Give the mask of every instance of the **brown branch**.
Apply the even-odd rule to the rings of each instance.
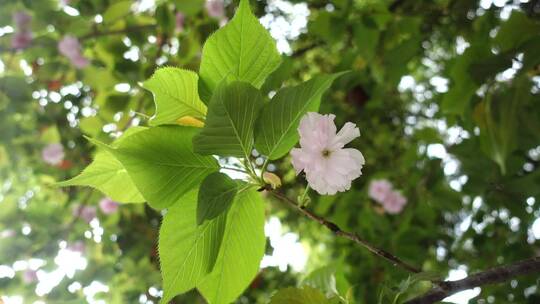
[[[407,271],[413,273],[419,273],[421,270],[403,261],[394,255],[382,249],[376,247],[372,245],[367,241],[353,233],[344,231],[336,224],[323,218],[300,206],[293,200],[278,192],[274,191],[269,191],[273,195],[298,211],[308,218],[315,221],[324,226],[331,231],[337,236],[343,237],[352,241],[367,249],[374,254],[387,260],[395,266],[398,266]]]
[[[149,24],[147,25],[141,25],[129,27],[124,28],[124,29],[105,31],[95,31],[80,37],[79,38],[80,41],[101,36],[126,34],[131,32],[135,32],[140,30],[151,29],[155,28],[157,26],[154,24]]]
[[[425,294],[406,302],[406,304],[429,304],[438,302],[451,295],[461,291],[485,285],[504,282],[516,277],[540,272],[540,256],[520,261],[514,263],[493,268],[471,275],[463,279],[454,281],[448,281],[442,282],[437,286]]]

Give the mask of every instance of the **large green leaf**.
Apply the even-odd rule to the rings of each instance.
[[[441,105],[441,108],[445,113],[463,115],[465,111],[470,105],[470,100],[474,95],[479,86],[479,85],[469,72],[472,65],[482,60],[491,56],[489,50],[484,44],[468,47],[461,56],[456,58],[453,64],[450,68],[450,75],[453,83],[448,92],[443,97]]]
[[[129,203],[145,202],[145,200],[139,192],[125,169],[122,165],[113,155],[106,151],[99,151],[96,155],[92,163],[85,168],[79,175],[69,180],[57,183],[57,185],[62,187],[67,186],[89,186],[102,192],[113,200],[118,202]]]
[[[197,224],[201,224],[207,220],[212,220],[227,210],[232,203],[237,192],[238,186],[233,180],[223,173],[216,172],[207,176],[200,185],[200,189],[198,197],[197,212]]]
[[[86,167],[79,175],[71,179],[57,183],[56,185],[61,187],[70,186],[88,186],[96,189],[102,192],[113,200],[118,202],[129,203],[136,203],[145,202],[145,200],[137,188],[121,163],[107,150],[102,150],[97,152],[95,157],[91,164]],[[115,141],[111,146],[116,147],[130,136],[145,129],[141,127],[134,127],[127,130],[124,135]]]
[[[197,85],[198,79],[197,74],[191,71],[170,67],[166,67],[157,70],[151,78],[144,82],[143,86],[154,94],[156,109],[155,115],[150,121],[150,125],[171,124],[175,123],[180,118],[186,116],[201,118],[206,115],[206,107],[199,98]]]
[[[264,101],[263,97],[260,92],[248,83],[235,81],[229,84],[221,84],[217,89],[211,100],[205,126],[200,133],[194,139],[194,146],[195,152],[205,155],[212,155],[245,157],[250,155],[253,144],[253,129],[256,119]]]
[[[259,269],[260,262],[264,254],[265,245],[264,224],[264,205],[259,193],[253,189],[238,192],[235,200],[228,213],[227,224],[218,258],[214,269],[197,287],[202,294],[210,304],[227,304],[233,302],[244,290],[255,277]]]
[[[309,111],[317,111],[319,107],[322,94],[330,87],[332,83],[341,73],[330,75],[321,75],[299,85],[282,89],[275,95],[269,103],[265,104],[257,121],[255,132],[255,146],[258,151],[266,155],[271,159],[277,159],[285,155],[296,143],[298,139],[297,127],[302,116]]]
[[[210,221],[206,221],[203,225],[196,225],[197,190],[192,190],[181,198],[181,203],[175,205],[170,208],[165,216],[160,229],[159,252],[164,292],[162,303],[166,303],[174,297],[195,287],[205,275],[211,272],[215,264],[225,229],[226,212]]]
[[[502,23],[498,32],[494,39],[495,45],[499,47],[503,52],[518,47],[527,40],[534,37],[538,37],[540,30],[540,22],[534,19],[529,18],[525,13],[518,10],[514,10],[509,18],[506,22]]]
[[[308,286],[304,286],[303,288],[286,288],[278,291],[271,299],[270,304],[322,304],[339,303],[339,301],[327,299],[323,293],[318,290]]]
[[[212,157],[206,157],[193,153],[192,139],[197,130],[196,128],[180,126],[160,126],[145,130],[131,136],[120,144],[118,148],[108,148],[123,165],[141,193],[151,206],[157,209],[166,208],[179,201],[182,196],[190,190],[194,188],[209,174],[218,169],[217,161]]]
[[[248,0],[241,0],[240,5],[233,19],[225,26],[217,31],[208,38],[203,48],[200,70],[200,81],[199,85],[203,101],[208,102],[212,93],[219,83],[226,77],[231,76],[238,80],[248,82],[259,89],[266,77],[279,66],[281,58],[277,51],[274,40],[251,12]]]

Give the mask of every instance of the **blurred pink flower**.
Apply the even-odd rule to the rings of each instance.
[[[106,197],[102,199],[101,199],[99,203],[100,210],[105,214],[110,214],[114,213],[118,210],[119,204],[116,202],[107,197]]]
[[[32,41],[32,33],[29,31],[22,31],[20,32],[15,32],[13,36],[12,37],[11,43],[11,47],[16,50],[19,50],[27,48],[31,43]]]
[[[176,28],[177,31],[179,32],[183,32],[184,28],[185,20],[185,16],[183,13],[179,12],[177,12],[175,16]]]
[[[18,11],[20,12],[15,12],[12,16],[15,26],[15,30],[11,42],[11,47],[16,50],[24,49],[28,47],[31,43],[32,39],[32,33],[30,29],[30,24],[33,17],[22,11]]]
[[[368,191],[368,195],[377,202],[382,205],[386,212],[392,214],[396,214],[401,212],[406,204],[407,200],[401,193],[393,189],[393,185],[389,181],[385,179],[380,179],[371,181]]]
[[[379,179],[381,180],[372,180],[369,186],[368,195],[373,199],[378,202],[380,202],[384,201],[384,199],[388,194],[388,193],[392,191],[392,185],[388,180],[384,179]]]
[[[21,11],[18,11],[13,14],[12,18],[16,28],[21,31],[28,30],[31,22],[32,18],[30,15],[25,12]]]
[[[71,61],[74,66],[80,69],[85,67],[89,64],[89,60],[81,55],[79,55],[72,58]]]
[[[71,245],[67,246],[67,248],[68,250],[81,253],[81,254],[84,253],[86,247],[83,241],[77,241]]]
[[[42,159],[47,163],[55,166],[60,164],[64,158],[65,155],[63,146],[59,143],[54,143],[46,146],[42,151]]]
[[[390,191],[392,192],[388,193],[383,202],[381,203],[383,207],[387,212],[391,214],[395,214],[400,213],[403,209],[407,202],[407,200],[400,192],[396,191]]]
[[[24,271],[22,275],[22,279],[24,283],[29,284],[37,281],[38,277],[37,276],[37,272],[33,270],[28,269]]]
[[[11,229],[7,229],[0,232],[0,238],[7,238],[12,237],[16,235],[16,232],[13,230]]]
[[[207,0],[205,5],[207,12],[210,17],[218,18],[222,18],[225,14],[225,10],[223,0]]]
[[[72,63],[74,65],[78,68],[83,68],[89,64],[89,60],[81,55],[81,46],[78,39],[75,37],[67,35],[62,38],[62,39],[58,44],[58,49],[60,53],[69,59]]]
[[[297,174],[304,170],[309,185],[320,194],[326,194],[331,195],[348,190],[351,186],[351,182],[362,174],[361,170],[365,162],[364,158],[361,152],[355,149],[349,148],[344,148],[344,146],[355,138],[360,136],[360,132],[354,123],[347,122],[340,131],[336,133],[337,129],[334,122],[335,115],[331,114],[327,115],[322,115],[318,113],[310,112],[304,116],[300,122],[298,130],[300,135],[300,144],[301,148],[295,148],[291,150],[292,162]]]
[[[96,217],[97,213],[96,207],[92,206],[80,205],[76,205],[73,210],[73,215],[78,217],[82,219],[88,223],[92,221]]]

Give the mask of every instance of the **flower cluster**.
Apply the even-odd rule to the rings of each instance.
[[[81,46],[78,39],[75,37],[67,35],[63,37],[63,38],[58,44],[58,48],[59,52],[70,60],[73,65],[77,68],[83,68],[89,64],[89,60],[82,55],[81,50]]]
[[[219,23],[222,28],[228,21],[227,17],[225,15],[225,6],[223,0],[207,0],[205,4],[205,7],[208,14],[211,17],[219,20]]]
[[[89,223],[95,218],[96,218],[97,212],[96,208],[94,206],[80,205],[75,205],[72,212],[73,216],[78,217],[82,219],[86,222]]]
[[[59,143],[54,143],[47,145],[42,151],[42,158],[46,163],[51,165],[56,166],[61,164],[63,160],[65,155],[63,146]]]
[[[104,197],[106,198],[101,199],[99,203],[100,210],[105,214],[110,214],[115,213],[118,209],[119,204],[108,197]]]
[[[24,12],[17,12],[13,14],[13,21],[15,25],[15,32],[12,38],[11,44],[12,48],[18,50],[27,48],[31,44],[32,38],[32,33],[30,28],[31,20],[32,20],[31,16]]]
[[[336,116],[332,114],[322,115],[318,113],[309,112],[301,119],[298,130],[300,135],[300,144],[301,148],[295,148],[291,150],[292,162],[297,174],[304,170],[309,185],[320,194],[334,195],[338,192],[342,192],[350,189],[352,181],[357,178],[362,174],[361,170],[365,162],[364,158],[361,152],[352,148],[344,148],[344,146],[355,138],[360,136],[360,132],[356,125],[348,121],[338,133],[334,120]]]
[[[371,198],[382,205],[386,212],[392,214],[396,214],[401,212],[406,204],[408,200],[398,191],[394,190],[392,184],[388,180],[382,179],[374,180],[370,182],[368,193]]]

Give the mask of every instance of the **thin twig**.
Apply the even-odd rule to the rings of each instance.
[[[141,25],[137,26],[127,27],[123,29],[106,31],[95,31],[80,37],[79,38],[80,41],[101,36],[116,35],[126,34],[130,32],[135,32],[140,30],[151,29],[156,27],[156,25],[154,24],[150,24],[146,25]]]
[[[421,270],[403,261],[394,255],[382,249],[376,247],[372,245],[367,241],[353,233],[344,231],[336,224],[323,218],[300,206],[293,200],[282,194],[276,191],[269,191],[272,195],[294,208],[308,218],[317,222],[324,226],[338,236],[346,238],[360,245],[376,255],[381,257],[391,262],[394,266],[398,266],[407,271],[413,273],[419,273]]]
[[[237,168],[232,167],[228,167],[222,166],[221,169],[227,170],[231,170],[247,174],[248,174],[250,173],[245,170]]]
[[[499,283],[507,281],[516,277],[534,273],[540,273],[540,256],[528,259],[522,260],[511,264],[495,267],[469,276],[463,279],[454,281],[448,281],[442,282],[432,289],[423,295],[406,302],[406,304],[429,304],[438,302],[451,295],[461,291],[485,285]]]

